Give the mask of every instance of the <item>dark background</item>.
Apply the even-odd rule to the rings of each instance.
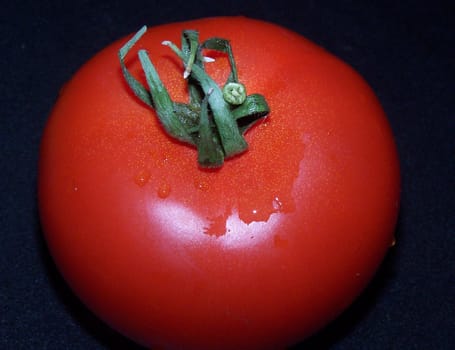
[[[0,233],[0,349],[139,349],[96,319],[68,289],[53,264],[41,235],[36,200],[36,183],[39,141],[46,119],[60,88],[82,64],[100,49],[122,36],[135,31],[143,24],[154,25],[174,21],[217,15],[244,15],[274,22],[289,28],[309,38],[348,62],[364,76],[376,92],[388,116],[395,135],[402,166],[402,205],[397,230],[398,243],[387,257],[375,279],[353,306],[327,328],[295,349],[455,349],[455,223],[454,219],[455,101],[454,8],[453,1],[304,1],[300,2],[204,0],[129,1],[38,1],[2,1],[0,8],[0,60],[1,64],[0,95],[0,177]]]

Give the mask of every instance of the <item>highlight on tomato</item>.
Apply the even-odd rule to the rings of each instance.
[[[41,143],[38,191],[41,222],[49,250],[66,282],[91,311],[120,333],[151,349],[283,349],[306,339],[332,321],[350,305],[372,279],[393,241],[399,205],[399,162],[391,129],[377,97],[362,77],[341,60],[297,33],[267,22],[241,17],[214,17],[141,29],[107,46],[86,63],[63,88],[50,115]]]

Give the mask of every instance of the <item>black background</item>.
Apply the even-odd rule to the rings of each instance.
[[[41,235],[36,200],[36,178],[40,137],[48,115],[60,88],[83,63],[104,46],[142,26],[216,15],[244,15],[274,22],[302,34],[348,62],[363,75],[376,92],[388,116],[395,135],[401,160],[402,180],[402,204],[397,230],[398,243],[388,256],[377,275],[365,292],[343,315],[321,332],[294,349],[455,349],[455,223],[454,219],[455,101],[454,8],[453,1],[304,1],[300,2],[204,0],[129,1],[35,1],[2,1],[0,8],[0,107],[1,242],[0,247],[0,349],[140,349],[97,320],[68,289],[53,264]]]

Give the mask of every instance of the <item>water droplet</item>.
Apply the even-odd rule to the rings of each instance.
[[[76,192],[80,189],[79,188],[76,182],[73,180],[72,183],[72,189],[75,193]]]
[[[162,159],[162,163],[165,164],[169,162],[170,158],[171,157],[167,154],[164,154]]]
[[[263,129],[268,127],[269,123],[270,122],[266,121],[264,123],[263,121],[260,125],[259,123],[259,128]]]
[[[280,201],[279,197],[275,197],[272,202],[273,209],[278,212],[282,210],[283,206],[283,204],[281,200]]]
[[[134,181],[138,186],[143,187],[149,180],[151,175],[150,174],[147,170],[142,170],[135,176]]]
[[[171,190],[170,186],[167,184],[164,184],[160,185],[157,191],[158,198],[159,197],[163,199],[167,198],[170,194]]]
[[[196,189],[206,192],[204,191],[208,191],[209,187],[209,185],[206,181],[202,181],[196,180],[194,183]]]

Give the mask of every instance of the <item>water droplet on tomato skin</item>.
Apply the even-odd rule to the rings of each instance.
[[[205,192],[209,190],[209,184],[205,181],[200,181],[198,180],[194,182],[194,185],[197,190],[203,191]]]
[[[80,189],[79,188],[77,184],[76,181],[73,180],[72,183],[72,189],[75,193],[76,192]]]
[[[274,197],[274,199],[272,201],[272,205],[273,209],[277,212],[279,212],[281,211],[283,207],[283,203],[282,202],[279,198],[280,197]]]
[[[265,121],[261,123],[257,126],[261,129],[264,129],[268,127],[269,123],[269,121]]]
[[[151,175],[147,170],[142,170],[135,176],[134,181],[139,187],[143,187],[149,180]]]
[[[171,187],[167,184],[163,184],[159,186],[157,192],[158,197],[163,199],[167,198],[170,194],[171,190]]]

